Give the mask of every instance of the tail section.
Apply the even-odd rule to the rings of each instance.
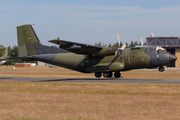
[[[57,48],[47,46],[43,45],[42,45],[33,28],[32,25],[21,25],[23,26],[18,26],[17,28],[18,44],[18,49],[19,57],[28,57],[26,56],[30,57],[34,55],[46,54],[61,53],[64,51],[64,50]]]
[[[36,55],[38,52],[37,48],[34,48],[41,44],[38,37],[37,36],[33,28],[32,29],[32,25],[21,25],[23,26],[18,26],[17,29],[18,45],[18,47],[19,57],[23,57],[27,56]]]

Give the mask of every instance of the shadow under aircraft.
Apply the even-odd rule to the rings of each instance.
[[[59,66],[84,73],[95,73],[95,77],[99,78],[102,76],[110,78],[114,75],[115,78],[119,78],[121,75],[120,71],[128,71],[133,69],[148,68],[158,68],[159,71],[162,72],[164,71],[164,66],[176,61],[177,57],[169,53],[164,49],[160,47],[154,46],[143,46],[128,48],[124,46],[120,48],[112,47],[106,47],[96,46],[85,44],[56,39],[48,41],[60,46],[57,48],[42,45],[33,28],[32,25],[23,25],[17,27],[18,45],[19,58],[8,58],[10,59],[33,60],[40,61]],[[62,53],[62,49],[69,51],[69,53]]]

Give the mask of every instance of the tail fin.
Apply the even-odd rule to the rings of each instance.
[[[38,37],[37,36],[33,28],[32,29],[32,25],[21,25],[23,26],[18,26],[17,28],[18,44],[18,49],[19,57],[23,57],[27,56],[36,55],[38,51],[36,50],[38,49],[34,47],[38,47],[39,44],[41,44]]]
[[[8,57],[8,47],[6,47],[4,51],[4,53],[2,57],[0,59],[3,59]]]
[[[18,51],[19,57],[28,57],[26,56],[30,57],[34,55],[45,54],[60,53],[64,52],[61,49],[48,46],[42,45],[33,28],[32,25],[21,25],[23,26],[18,26],[17,28],[18,44]]]

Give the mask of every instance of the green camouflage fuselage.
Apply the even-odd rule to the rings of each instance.
[[[45,54],[37,55],[33,56],[34,59],[45,62],[55,65],[63,67],[77,71],[82,72],[88,73],[92,72],[96,72],[115,71],[121,71],[134,69],[145,68],[150,67],[149,62],[150,64],[150,56],[144,51],[147,49],[142,47],[141,49],[130,50],[130,48],[126,48],[122,53],[122,54],[107,56],[96,56],[82,55],[71,53],[67,53]]]

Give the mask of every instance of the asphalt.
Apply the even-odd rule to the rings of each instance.
[[[151,83],[158,84],[180,84],[180,79],[127,79],[119,78],[121,79],[111,78],[112,79],[106,78],[97,78],[99,79],[95,78],[47,78],[31,77],[0,77],[0,81],[23,81],[40,82],[74,82],[83,83],[81,82],[86,83],[149,83],[153,84]]]

